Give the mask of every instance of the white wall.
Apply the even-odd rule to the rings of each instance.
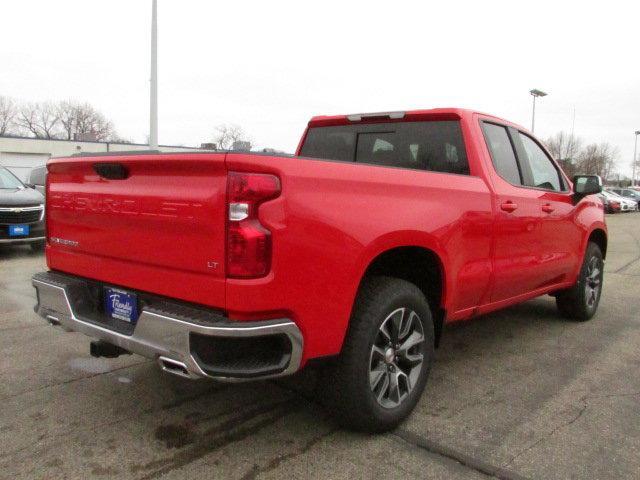
[[[35,153],[20,153],[0,152],[0,164],[8,169],[23,181],[26,181],[30,171],[33,168],[45,164],[50,157],[49,154]]]

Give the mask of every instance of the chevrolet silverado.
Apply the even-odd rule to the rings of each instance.
[[[608,238],[602,202],[595,196],[603,187],[598,176],[577,176],[570,182],[539,140],[520,126],[489,115],[462,109],[436,109],[414,111],[315,117],[309,122],[294,156],[232,152],[86,154],[49,160],[46,192],[47,270],[32,278],[38,295],[37,313],[52,324],[93,337],[90,352],[98,357],[134,353],[156,360],[164,371],[185,377],[234,381],[281,377],[322,361],[325,399],[342,424],[359,430],[384,431],[395,427],[411,412],[423,391],[443,327],[546,294],[554,295],[561,315],[582,322],[594,316],[600,299]]]

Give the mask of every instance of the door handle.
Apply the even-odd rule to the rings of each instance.
[[[550,204],[545,204],[541,206],[543,212],[547,213],[551,213],[555,210],[553,206]]]
[[[126,166],[120,163],[97,163],[93,165],[94,171],[101,177],[106,179],[117,180],[123,180],[129,177],[129,172]]]
[[[503,203],[500,206],[502,210],[510,213],[514,211],[518,208],[517,204],[511,201],[507,201]]]

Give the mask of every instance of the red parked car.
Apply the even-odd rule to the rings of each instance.
[[[38,293],[37,312],[50,322],[98,339],[90,345],[93,355],[112,356],[132,352],[157,360],[164,370],[185,377],[236,381],[284,376],[324,360],[323,395],[343,424],[354,428],[380,432],[394,427],[412,411],[424,387],[444,324],[462,321],[545,294],[555,295],[561,315],[577,320],[588,320],[595,314],[601,294],[607,235],[602,204],[594,195],[602,191],[599,177],[579,176],[571,183],[538,140],[521,127],[495,117],[459,108],[317,117],[309,122],[295,156],[224,152],[85,155],[53,159],[48,164],[47,205],[47,262],[50,270],[32,278]]]
[[[611,198],[602,193],[601,192],[598,196],[602,202],[606,213],[618,213],[622,211],[622,206],[620,202]]]

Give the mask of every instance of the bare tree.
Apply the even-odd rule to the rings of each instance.
[[[214,140],[216,143],[219,150],[230,150],[236,142],[247,142],[250,148],[251,142],[241,126],[233,124],[221,124],[216,127],[216,134],[214,134]]]
[[[113,124],[103,114],[87,103],[79,103],[68,100],[59,103],[56,107],[56,111],[66,139],[72,140],[78,135],[82,135],[99,141],[110,140],[114,140],[118,138],[114,130]]]
[[[582,147],[582,140],[574,135],[561,131],[546,140],[545,144],[555,159],[563,160],[568,159],[575,160],[578,156]]]
[[[611,176],[615,170],[618,153],[618,149],[606,142],[598,144],[594,143],[588,145],[583,149],[578,158],[577,167],[580,173],[596,175],[600,175],[605,181]]]
[[[571,177],[577,173],[577,160],[581,152],[583,143],[581,139],[572,134],[568,134],[561,131],[550,137],[544,142],[552,155],[559,163],[567,175]]]
[[[79,137],[100,141],[117,141],[122,140],[115,131],[113,124],[104,115],[89,104],[69,100],[57,103],[45,102],[24,104],[16,109],[14,124],[25,134],[31,135],[37,138],[61,138],[69,140],[73,140]]]
[[[133,139],[126,137],[121,136],[118,134],[114,132],[110,137],[105,140],[105,141],[115,143],[128,144],[132,144],[134,143]],[[148,144],[148,140],[146,143]]]
[[[37,138],[44,138],[48,139],[60,137],[60,123],[56,107],[49,101],[44,103],[31,103],[23,105],[19,110],[17,117],[16,124],[24,130]]]
[[[56,108],[60,122],[64,131],[64,137],[69,140],[73,138],[74,133],[76,133],[76,121],[77,111],[76,104],[70,101],[63,101],[58,104]]]
[[[15,104],[12,99],[8,98],[9,97],[0,96],[0,135],[5,135],[9,134],[14,133],[15,126],[14,121],[17,114],[17,110]]]
[[[584,146],[582,139],[566,132],[559,132],[548,138],[545,143],[549,151],[555,159],[557,159],[565,172],[570,177],[576,174],[586,174],[599,175],[605,180],[610,179],[615,173],[618,154],[617,148],[606,142],[600,143],[594,143]]]

